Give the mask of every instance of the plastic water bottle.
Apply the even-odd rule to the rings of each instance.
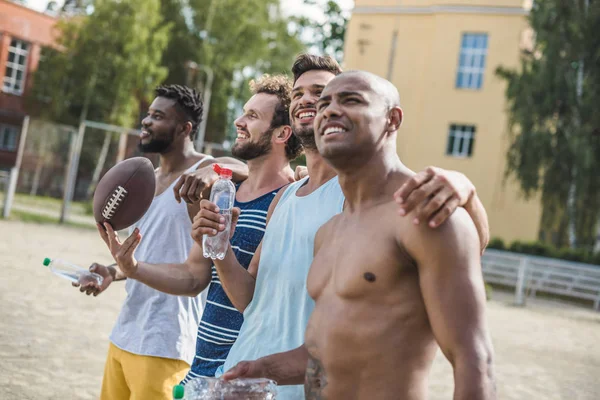
[[[217,378],[205,377],[191,379],[185,386],[179,385],[174,386],[173,391],[173,398],[187,400],[237,400],[241,399],[248,400],[274,400],[276,395],[276,385],[274,381],[262,378],[243,378],[227,381]]]
[[[97,274],[61,259],[55,259],[45,258],[42,265],[49,267],[52,272],[57,275],[72,282],[79,283],[82,285],[92,282],[101,287],[104,278],[101,275]]]
[[[218,259],[223,260],[229,245],[232,210],[234,205],[236,189],[232,181],[232,171],[226,168],[222,168],[217,164],[213,164],[213,169],[219,174],[219,178],[213,185],[211,190],[210,201],[218,206],[220,214],[224,217],[225,221],[224,223],[225,227],[224,231],[218,233],[214,236],[209,236],[205,234],[203,237],[203,254],[205,258]]]

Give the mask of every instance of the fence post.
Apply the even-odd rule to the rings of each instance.
[[[118,146],[117,160],[115,161],[118,163],[124,160],[126,155],[127,144],[129,133],[126,131],[122,131],[120,134]]]
[[[30,116],[25,116],[22,126],[21,131],[15,166],[11,168],[9,180],[3,210],[3,218],[9,218],[10,214],[18,180],[18,176],[22,161],[25,148],[25,144],[29,127]]]
[[[80,123],[78,132],[70,155],[67,173],[67,179],[65,187],[63,202],[59,222],[64,223],[68,215],[68,210],[74,194],[79,161],[80,155],[82,148],[86,125],[85,121]]]
[[[528,257],[522,257],[520,262],[519,267],[517,282],[515,290],[515,304],[519,306],[525,306],[525,287],[526,275],[529,262]]]

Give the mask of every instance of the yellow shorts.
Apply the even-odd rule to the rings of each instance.
[[[123,350],[110,343],[105,367],[100,400],[162,400],[172,400],[172,387],[177,385],[185,376],[190,367],[186,362],[179,360],[148,356],[137,355]]]

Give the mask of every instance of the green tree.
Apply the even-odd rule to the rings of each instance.
[[[315,0],[304,0],[304,4],[310,7],[319,7],[324,15],[324,22],[319,21],[305,16],[293,17],[292,20],[294,27],[294,31],[306,39],[306,43],[311,49],[315,49],[321,53],[330,55],[336,58],[337,61],[341,63],[343,59],[344,42],[347,24],[349,17],[349,12],[343,11],[336,1],[328,0],[323,6]]]
[[[29,100],[42,118],[70,125],[78,125],[82,119],[94,120],[122,126],[131,126],[138,123],[140,102],[151,100],[153,89],[166,78],[167,70],[160,65],[163,51],[168,42],[170,25],[165,23],[161,17],[159,0],[95,0],[93,12],[88,16],[80,16],[60,21],[57,30],[58,42],[56,47],[43,49],[39,67],[34,77],[35,83]],[[104,138],[97,135],[88,135],[80,161],[80,173],[88,175],[92,169]],[[86,2],[75,2],[82,5]]]
[[[234,0],[189,0],[189,9],[185,10],[192,35],[200,40],[196,52],[191,61],[211,67],[214,72],[214,80],[205,141],[222,142],[232,123],[233,110],[248,98],[247,81],[261,73],[288,73],[295,55],[305,48],[299,39],[288,31],[288,19],[282,15],[278,0],[248,0],[241,2]],[[202,88],[205,78],[203,74],[199,74],[190,80]],[[190,81],[180,76],[170,75],[170,79],[178,79],[183,82]]]
[[[159,64],[169,37],[169,25],[164,23],[159,12],[159,0],[99,0],[95,2],[94,11],[90,16],[62,21],[58,24],[58,44],[56,48],[43,49],[40,65],[35,77],[36,83],[32,92],[33,99],[44,103],[39,112],[46,118],[73,125],[78,124],[81,116],[87,113],[87,118],[120,125],[131,126],[138,118],[140,100],[150,100],[153,88],[165,78],[167,70]]]
[[[188,83],[188,72],[185,64],[189,61],[197,61],[198,55],[198,50],[201,44],[201,40],[193,25],[186,20],[186,13],[189,20],[192,10],[187,6],[187,1],[177,0],[161,0],[161,12],[163,19],[171,24],[171,34],[161,60],[161,65],[169,71],[164,83],[169,84],[184,84]]]
[[[529,22],[535,33],[534,47],[522,53],[520,69],[497,68],[497,74],[508,82],[506,94],[510,119],[510,145],[507,156],[507,175],[516,177],[525,196],[529,197],[541,192],[543,210],[541,231],[555,234],[554,244],[560,246],[568,244],[589,249],[594,245],[600,213],[600,180],[597,173],[600,167],[600,116],[596,109],[600,101],[600,36],[597,31],[600,24],[600,2],[585,0],[548,0],[535,2],[529,16]]]

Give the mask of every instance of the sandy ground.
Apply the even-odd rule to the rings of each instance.
[[[123,285],[118,283],[96,299],[82,295],[67,282],[49,273],[41,264],[43,257],[61,257],[84,266],[93,261],[108,262],[108,254],[96,233],[91,230],[0,221],[0,399],[94,399],[98,397],[107,345],[107,339],[125,295]],[[585,308],[544,301],[529,302],[526,308],[512,307],[510,295],[494,292],[494,299],[489,303],[488,316],[496,353],[496,374],[499,399],[545,399],[591,400],[600,398],[600,314]],[[434,365],[430,379],[430,400],[452,399],[452,369],[440,354]]]

